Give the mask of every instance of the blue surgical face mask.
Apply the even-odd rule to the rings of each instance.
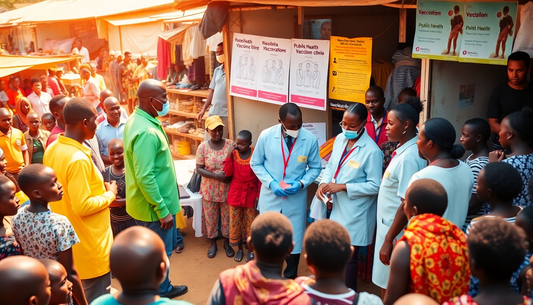
[[[162,109],[163,110],[159,111],[152,105],[152,106],[156,111],[159,117],[160,116],[164,116],[168,114],[170,107],[169,102],[164,103],[155,98],[151,98],[162,104]]]
[[[353,139],[357,138],[357,137],[361,136],[364,131],[364,128],[361,128],[357,131],[347,130],[344,128],[342,128],[342,131],[345,137],[350,140]]]

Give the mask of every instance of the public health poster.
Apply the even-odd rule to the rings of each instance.
[[[259,54],[259,69],[257,85],[258,91],[258,100],[276,104],[285,104],[288,100],[289,74],[291,55],[291,40],[277,38],[261,37],[261,42]]]
[[[292,48],[290,72],[290,101],[297,104],[302,107],[320,110],[326,110],[327,77],[330,45],[330,41],[326,40],[314,40],[292,39]]]
[[[365,93],[369,86],[370,82],[372,67],[372,38],[355,38],[351,39],[342,37],[332,36],[331,41],[330,71],[329,84],[329,98],[344,101],[365,103]]]
[[[507,61],[507,57],[512,51],[512,46],[514,38],[517,9],[517,2],[469,2],[465,4],[465,22],[463,38],[459,61],[468,62],[506,65]]]
[[[261,41],[261,37],[258,36],[234,33],[233,42],[231,68],[232,73],[230,75],[230,95],[253,99],[257,99],[257,76],[260,71],[257,66],[259,58],[259,53]]]
[[[464,31],[464,3],[460,2],[436,1],[429,1],[419,0],[416,13],[416,30],[412,57],[417,58],[426,58],[442,60],[457,61],[461,50],[461,42]]]

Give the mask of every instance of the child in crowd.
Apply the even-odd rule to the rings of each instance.
[[[470,200],[468,213],[465,224],[462,228],[466,229],[471,221],[474,217],[483,215],[489,213],[489,208],[488,203],[479,200],[477,194],[476,187],[479,173],[483,167],[487,165],[489,161],[488,156],[490,151],[487,142],[489,140],[491,133],[490,126],[486,120],[479,118],[475,118],[465,122],[462,128],[462,134],[460,141],[464,149],[472,152],[465,161],[471,168],[474,178],[474,183],[472,191],[472,195]]]
[[[15,184],[4,175],[0,175],[0,260],[1,260],[10,256],[20,255],[21,254],[19,242],[18,244],[12,230],[12,221],[10,216],[16,215],[19,207],[19,199],[15,197],[16,189]],[[1,301],[0,304],[4,304]]]
[[[522,178],[522,192],[513,200],[513,204],[525,207],[533,205],[528,193],[528,185],[533,173],[533,109],[527,107],[520,111],[511,113],[502,120],[499,136],[500,143],[503,148],[511,150],[511,154],[506,157],[504,151],[492,151],[489,155],[490,162],[496,162],[500,161],[510,164],[518,170]]]
[[[25,139],[28,147],[29,159],[30,164],[42,164],[43,160],[44,152],[46,148],[46,144],[50,135],[50,132],[46,130],[40,129],[41,123],[38,114],[34,112],[30,112],[27,116],[29,126],[29,130],[24,133]]]
[[[407,217],[410,221],[403,236],[393,250],[391,261],[391,270],[384,304],[391,305],[402,296],[409,293],[419,293],[427,295],[441,303],[453,297],[468,293],[470,275],[466,236],[457,226],[442,217],[448,206],[448,196],[443,186],[435,180],[427,179],[421,179],[413,182],[406,193],[404,210]]]
[[[251,235],[248,239],[248,248],[255,253],[255,259],[244,265],[240,265],[233,269],[229,269],[221,273],[213,288],[208,304],[213,305],[238,304],[309,304],[310,300],[302,288],[293,280],[282,277],[282,270],[285,258],[291,253],[294,247],[292,240],[292,227],[288,218],[280,213],[272,212],[267,212],[256,217],[251,226]]]
[[[52,130],[56,125],[56,120],[54,116],[50,113],[47,113],[43,114],[41,119],[42,121],[43,126],[45,126],[46,130],[49,132],[53,131]]]
[[[110,141],[108,147],[109,159],[112,164],[103,171],[102,174],[105,182],[116,181],[117,187],[117,195],[115,201],[110,204],[110,209],[111,225],[114,237],[119,233],[129,227],[136,225],[135,221],[126,211],[126,188],[125,173],[123,140],[115,139]]]
[[[523,208],[519,206],[513,206],[513,201],[520,193],[522,189],[522,179],[518,171],[512,166],[506,163],[494,162],[486,165],[479,174],[477,185],[477,195],[480,201],[489,203],[490,209],[490,213],[473,219],[466,231],[467,235],[476,222],[484,218],[498,216],[511,223],[514,223],[517,216]]]
[[[522,179],[518,171],[511,165],[501,162],[494,162],[486,165],[479,173],[477,187],[477,195],[480,201],[489,203],[491,212],[486,215],[474,218],[466,230],[466,234],[470,234],[472,228],[476,226],[478,222],[484,219],[498,217],[510,223],[515,223],[517,216],[522,211],[522,207],[518,206],[513,206],[513,199],[520,194],[522,187]],[[473,297],[479,295],[479,279],[471,275],[471,280],[468,294]],[[512,279],[511,287],[518,293],[521,291],[517,284],[517,276]]]
[[[377,296],[369,294],[365,292],[357,293],[346,286],[345,281],[346,266],[351,256],[354,255],[349,233],[346,229],[336,222],[327,219],[315,222],[307,228],[304,238],[305,258],[310,271],[315,275],[315,279],[304,277],[297,278],[296,282],[300,284],[305,290],[308,295],[318,304],[340,305],[349,304],[382,305],[381,299]]]
[[[55,170],[41,164],[32,164],[22,170],[19,177],[19,184],[22,190],[30,199],[29,205],[20,209],[18,213],[13,219],[13,231],[22,248],[24,255],[39,259],[52,259],[60,262],[67,271],[69,281],[73,283],[74,297],[79,305],[87,305],[82,284],[73,262],[72,247],[80,242],[69,220],[64,216],[51,212],[48,208],[49,202],[55,202],[61,200],[63,196],[62,186],[58,183]]]
[[[161,305],[165,304],[176,305],[185,305],[190,303],[183,301],[177,301],[166,298],[159,297],[158,293],[159,285],[165,278],[170,266],[170,263],[165,250],[165,245],[159,236],[151,230],[147,228],[139,226],[135,226],[125,230],[116,237],[110,252],[110,268],[112,273],[119,282],[122,290],[114,295],[109,294],[103,295],[92,302],[91,305],[133,305],[144,304]]]
[[[224,172],[227,177],[234,176],[231,181],[227,199],[229,205],[230,221],[230,245],[239,247],[234,259],[237,262],[241,262],[243,258],[243,246],[250,234],[250,228],[253,221],[258,214],[257,205],[260,189],[260,183],[250,166],[251,156],[253,152],[252,143],[252,135],[248,130],[244,130],[238,133],[234,147],[229,152],[224,164]],[[253,252],[248,249],[246,259],[246,263],[253,259]]]
[[[517,227],[500,218],[487,218],[478,222],[472,229],[468,237],[468,249],[470,256],[470,265],[472,274],[480,280],[480,291],[478,295],[474,297],[465,294],[454,298],[448,302],[444,302],[444,305],[501,305],[532,304],[529,299],[516,293],[509,285],[509,281],[514,271],[519,267],[523,260],[526,253],[526,242],[525,234]]]
[[[395,302],[394,305],[441,305],[438,303],[433,299],[425,295],[415,293],[411,293],[402,297]]]
[[[520,212],[516,218],[515,225],[521,228],[525,232],[528,246],[528,250],[525,256],[524,260],[519,268],[513,275],[511,278],[511,286],[515,292],[519,293],[526,296],[531,297],[531,290],[528,283],[528,280],[531,281],[531,271],[530,261],[533,256],[533,207],[527,207]],[[530,276],[526,275],[530,272]],[[530,194],[532,197],[533,195],[531,192]]]
[[[65,269],[60,263],[54,260],[48,259],[40,259],[39,261],[44,265],[47,270],[49,276],[51,289],[51,297],[49,303],[51,305],[72,304],[72,283],[68,279],[67,271]]]
[[[49,277],[46,268],[36,259],[24,256],[17,256],[8,258],[0,261],[0,304],[25,305],[48,305],[51,295],[51,290]]]

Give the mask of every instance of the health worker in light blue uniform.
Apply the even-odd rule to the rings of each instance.
[[[262,184],[258,206],[260,214],[270,211],[280,212],[290,219],[293,229],[294,250],[286,260],[287,266],[283,274],[287,278],[296,278],[304,234],[306,227],[307,203],[307,187],[317,178],[321,171],[321,163],[317,138],[307,130],[302,128],[302,114],[300,108],[295,103],[288,103],[279,108],[279,124],[264,130],[259,137],[251,159],[251,167]]]
[[[343,132],[336,137],[331,156],[322,178],[321,183],[316,193],[318,198],[330,197],[333,203],[330,219],[339,223],[348,230],[351,238],[351,243],[354,248],[354,254],[348,263],[346,269],[346,285],[357,292],[358,262],[358,251],[360,246],[367,246],[372,243],[376,224],[376,211],[377,197],[382,174],[383,154],[372,138],[365,131],[365,125],[367,121],[368,112],[364,104],[354,103],[345,111],[341,125]]]

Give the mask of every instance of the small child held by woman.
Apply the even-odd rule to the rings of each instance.
[[[252,134],[246,130],[242,130],[237,136],[234,147],[230,150],[224,164],[224,172],[227,177],[233,176],[228,193],[227,201],[229,205],[230,223],[230,245],[239,247],[234,259],[237,262],[241,262],[244,255],[243,248],[250,233],[250,228],[253,221],[258,214],[257,205],[260,187],[260,182],[251,168],[250,164],[251,156],[253,152],[252,143]],[[253,259],[253,252],[248,249],[246,259],[246,263]]]

